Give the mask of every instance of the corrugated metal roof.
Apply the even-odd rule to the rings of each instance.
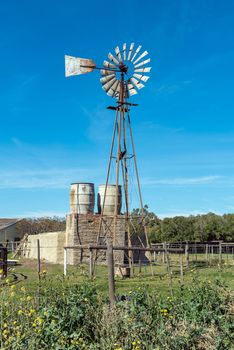
[[[0,230],[2,230],[7,228],[12,225],[13,225],[22,220],[23,219],[13,218],[0,218]]]

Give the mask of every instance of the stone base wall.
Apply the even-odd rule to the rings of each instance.
[[[29,235],[28,240],[24,247],[23,254],[26,258],[37,259],[37,241],[39,238],[40,244],[40,255],[41,259],[50,262],[54,263],[63,264],[64,259],[65,231],[60,231],[58,232],[54,232],[44,233],[33,235]]]
[[[68,214],[66,218],[66,246],[83,245],[93,245],[97,244],[97,238],[99,230],[100,221],[101,215],[97,214],[72,214]],[[89,261],[89,250],[84,250],[82,251],[73,249],[69,249],[67,254],[68,264],[74,265],[80,263]],[[123,215],[119,215],[117,219],[116,230],[116,240],[115,244],[121,246],[125,246],[125,220]],[[100,237],[99,244],[106,244],[107,241],[112,242],[112,237],[110,231],[113,232],[113,218],[106,216],[105,215],[104,219],[107,225],[102,226],[106,227],[106,235],[101,235]],[[115,262],[122,264],[124,263],[124,252],[118,251],[114,253]],[[106,264],[105,251],[99,251],[97,262]],[[110,230],[107,229],[107,226],[109,226]]]

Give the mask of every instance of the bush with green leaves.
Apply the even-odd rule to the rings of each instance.
[[[166,298],[155,294],[152,290],[148,293],[147,288],[130,291],[127,295],[118,298],[115,307],[111,308],[107,299],[98,294],[94,284],[90,282],[79,285],[69,285],[66,280],[60,279],[56,285],[45,279],[37,293],[30,295],[24,287],[12,286],[6,286],[1,291],[1,349],[34,349],[50,349],[61,350],[65,349],[106,350],[172,350],[215,349],[226,350],[234,349],[234,324],[233,320],[234,304],[232,292],[218,281],[214,284],[209,282],[201,282],[195,278],[189,287],[181,287],[176,296]]]

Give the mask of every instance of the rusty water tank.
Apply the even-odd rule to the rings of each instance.
[[[82,214],[86,214],[93,213],[94,211],[95,199],[95,195],[94,184],[92,183],[85,183],[81,182],[83,183],[73,183],[71,184],[70,193],[70,204],[71,212],[73,213]]]
[[[110,184],[107,187],[106,191],[106,195],[104,209],[103,214],[106,215],[114,215],[115,211],[115,203],[116,189],[116,185]],[[106,185],[100,185],[98,191],[98,213],[100,214],[102,210],[104,200],[105,190]],[[118,185],[118,209],[117,211],[119,215],[121,213],[122,201],[122,196],[121,185]]]

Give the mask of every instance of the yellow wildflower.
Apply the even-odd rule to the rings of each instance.
[[[18,315],[20,315],[24,312],[21,310],[20,310],[18,311]]]
[[[15,289],[15,285],[13,285],[12,284],[11,289]]]

